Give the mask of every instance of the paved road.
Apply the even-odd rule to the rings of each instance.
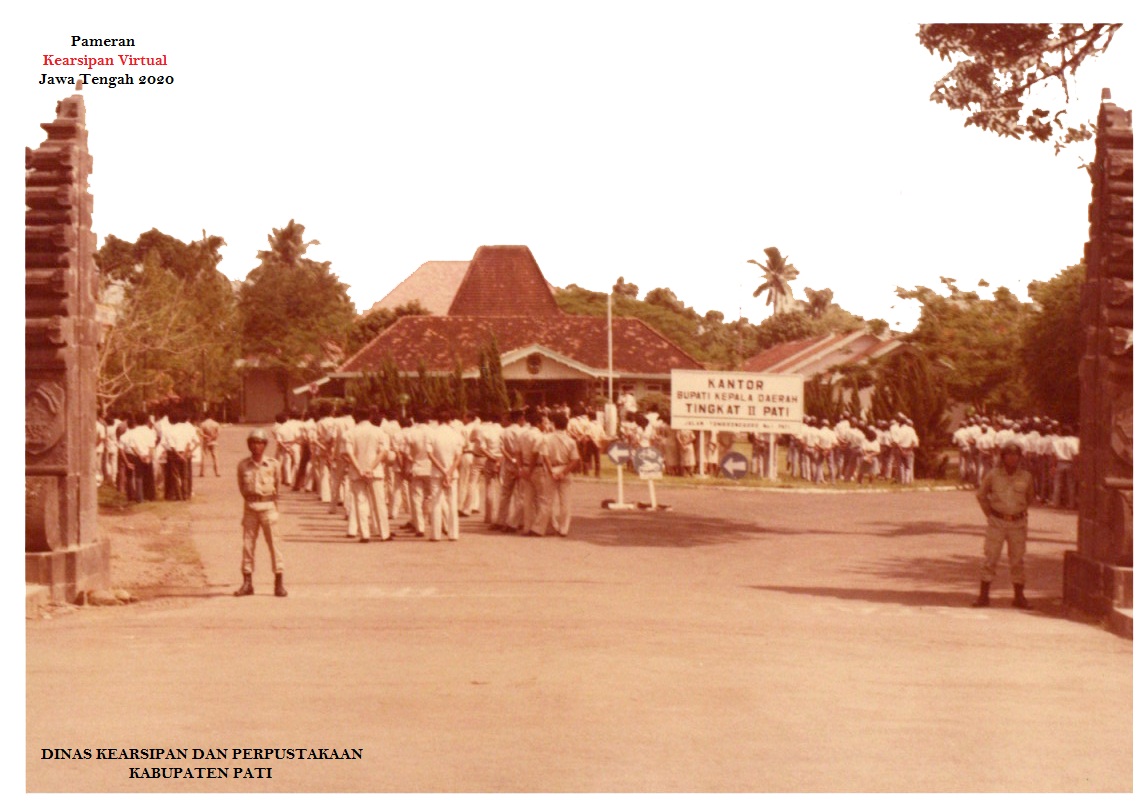
[[[1005,568],[991,610],[972,610],[983,527],[977,506],[965,492],[851,495],[691,489],[661,491],[672,512],[609,513],[599,507],[613,487],[579,482],[572,537],[536,539],[490,533],[473,523],[455,544],[402,537],[393,543],[361,545],[343,537],[343,519],[299,493],[284,499],[288,599],[273,598],[267,556],[261,547],[254,598],[238,599],[240,502],[231,475],[245,429],[223,433],[224,475],[197,483],[193,535],[210,583],[197,600],[95,611],[27,625],[27,783],[29,791],[769,791],[1132,791],[1132,645],[1095,625],[1064,619],[1060,606],[1062,553],[1075,545],[1072,513],[1033,512],[1028,562],[1032,614],[1011,609]],[[187,748],[187,760],[44,760],[42,748]],[[361,749],[363,759],[234,758],[235,748]],[[131,780],[130,767],[211,767],[227,768],[227,779]],[[227,750],[225,761],[193,760],[192,748]],[[272,778],[236,778],[234,768],[270,768]],[[629,497],[644,498],[643,484],[631,483]]]

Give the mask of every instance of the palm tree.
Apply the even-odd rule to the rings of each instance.
[[[782,256],[777,247],[769,247],[763,250],[767,257],[765,264],[753,259],[747,261],[761,268],[763,272],[764,282],[754,291],[753,296],[758,297],[763,291],[767,293],[766,304],[773,304],[775,316],[789,311],[793,295],[789,283],[799,275],[797,269]]]

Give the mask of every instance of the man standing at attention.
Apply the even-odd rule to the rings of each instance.
[[[567,417],[561,413],[555,413],[552,417],[554,432],[545,436],[539,448],[540,467],[538,474],[541,491],[539,495],[540,506],[529,534],[536,536],[544,536],[552,519],[554,529],[559,536],[568,536],[571,519],[570,491],[572,473],[580,460],[577,444],[567,433]],[[552,514],[555,501],[558,509],[556,515]]]
[[[501,463],[499,501],[497,507],[497,519],[490,529],[510,532],[515,532],[521,520],[518,507],[520,494],[518,485],[521,447],[520,440],[523,431],[524,409],[515,409],[509,413],[510,425],[504,429],[501,441],[502,458]]]
[[[426,506],[430,513],[431,541],[440,541],[444,528],[450,540],[457,541],[459,536],[457,480],[465,439],[461,430],[448,423],[454,418],[452,410],[443,408],[429,420],[427,447],[431,468],[428,498]]]
[[[206,457],[211,457],[215,476],[220,476],[217,458],[217,443],[220,431],[220,424],[209,416],[198,424],[202,434],[202,456],[199,476],[204,477],[205,473]]]
[[[1027,534],[1027,513],[1033,494],[1033,478],[1030,472],[1019,466],[1023,452],[1018,444],[1010,441],[1001,449],[1001,464],[988,473],[981,482],[977,495],[981,507],[987,517],[988,523],[984,547],[984,559],[981,570],[981,590],[972,607],[986,607],[990,604],[989,593],[1005,540],[1008,545],[1009,571],[1014,590],[1013,606],[1023,609],[1032,608],[1024,596],[1025,573],[1024,568]]]
[[[411,526],[417,538],[424,536],[429,522],[430,509],[427,503],[430,497],[432,465],[428,446],[431,436],[427,419],[428,413],[424,410],[415,410],[412,415],[414,422],[406,431],[404,442],[410,497]]]
[[[243,532],[243,545],[242,564],[243,584],[233,595],[245,596],[254,594],[252,580],[256,539],[259,531],[263,533],[270,554],[275,581],[275,595],[279,597],[288,596],[283,584],[283,560],[277,539],[279,514],[277,508],[277,499],[282,482],[281,466],[277,460],[265,456],[269,435],[262,429],[254,429],[246,439],[251,456],[241,460],[237,468],[237,483],[245,502],[242,522]]]
[[[500,499],[500,474],[503,457],[502,446],[504,428],[491,409],[486,409],[482,415],[483,422],[477,431],[476,463],[479,457],[482,461],[483,483],[484,522],[494,528],[497,521]]]
[[[345,436],[345,452],[350,490],[353,498],[349,510],[347,535],[365,543],[370,542],[373,531],[377,531],[382,541],[390,539],[390,526],[388,520],[384,482],[384,468],[389,452],[389,441],[386,433],[376,423],[383,421],[377,410],[370,411],[361,406],[353,413],[356,424]]]

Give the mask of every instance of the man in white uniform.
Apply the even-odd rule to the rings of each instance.
[[[448,423],[453,416],[450,410],[444,409],[430,420],[428,428],[429,434],[427,446],[431,467],[428,504],[432,531],[431,540],[440,541],[444,527],[450,540],[457,541],[459,536],[457,482],[459,466],[462,457],[465,438],[460,431]]]
[[[388,519],[384,483],[384,467],[390,455],[390,443],[387,435],[375,422],[382,419],[377,411],[371,412],[361,407],[353,415],[356,425],[345,434],[345,452],[349,480],[353,503],[349,506],[348,537],[358,537],[362,543],[370,542],[373,531],[378,531],[381,540],[386,541],[390,539],[390,527]]]

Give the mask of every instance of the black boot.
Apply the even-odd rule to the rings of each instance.
[[[972,603],[972,607],[988,607],[990,604],[990,593],[991,581],[982,581],[978,598]]]
[[[283,573],[279,573],[275,575],[275,590],[274,592],[277,597],[287,597],[287,592],[284,587],[283,582]]]
[[[248,573],[243,575],[243,585],[238,590],[234,592],[234,596],[240,597],[243,596],[252,595],[254,591],[252,583],[252,575]]]
[[[1018,584],[1014,584],[1014,598],[1012,603],[1014,607],[1026,610],[1031,610],[1032,606],[1027,600],[1024,595],[1024,586],[1023,582]]]

